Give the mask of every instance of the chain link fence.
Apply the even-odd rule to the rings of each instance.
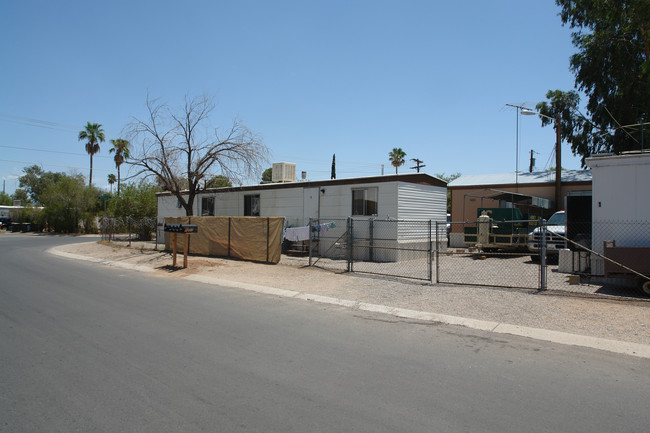
[[[308,248],[309,254],[309,265],[316,266],[340,272],[346,271],[350,271],[349,222],[349,218],[323,218],[319,219],[310,219],[309,223],[310,237]]]
[[[635,286],[641,289],[643,294],[650,296],[650,222],[644,221],[595,221],[590,226],[589,236],[583,236],[577,241],[566,239],[568,244],[568,251],[560,251],[558,272],[569,272],[578,276],[581,283],[601,283],[606,280],[610,285],[631,288]]]
[[[628,290],[617,286],[617,282],[629,286],[635,282],[650,294],[650,224],[643,222],[602,222],[553,225],[544,220],[495,221],[488,218],[477,222],[455,222],[447,223],[424,220],[399,220],[363,218],[332,219],[323,218],[310,220],[309,264],[337,271],[357,272],[417,279],[440,283],[550,290],[592,294],[596,292],[636,296],[636,288]]]
[[[433,253],[432,236],[432,221],[379,220],[375,219],[364,220],[351,218],[349,231],[351,238],[351,271],[356,272],[402,277],[406,277],[430,281],[432,276],[432,269],[431,265]]]
[[[477,222],[450,222],[450,236],[462,239],[444,251],[438,250],[435,270],[436,282],[485,286],[529,288],[539,288],[541,281],[540,256],[539,252],[531,252],[528,248],[529,232],[539,228],[537,220],[522,220],[503,222],[494,222],[488,218]]]
[[[156,247],[158,243],[157,222],[157,218],[152,218],[148,217],[138,218],[128,216],[126,217],[102,217],[100,220],[100,228],[102,240],[111,241],[149,241],[156,240]],[[164,244],[164,237],[162,241]]]
[[[338,219],[332,218],[310,219],[310,264],[336,270],[428,280],[432,280],[432,261],[434,248],[433,241],[434,237],[432,221],[426,220],[406,220],[356,218]]]
[[[529,220],[498,222],[488,219],[476,222],[443,222],[428,220],[403,220],[349,217],[311,219],[309,223],[309,240],[302,245],[309,254],[309,264],[338,272],[355,272],[407,278],[442,283],[592,293],[596,290],[613,294],[638,294],[634,284],[650,296],[650,223],[643,221],[600,221],[563,225],[549,225],[545,220]],[[102,239],[113,241],[155,241],[164,244],[163,221],[152,218],[101,218]],[[595,285],[614,289],[593,289]]]

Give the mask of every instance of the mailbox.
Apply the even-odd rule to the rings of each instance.
[[[186,233],[197,233],[198,231],[198,226],[195,224],[183,224],[182,227],[183,232]]]
[[[164,232],[179,233],[198,233],[198,226],[195,224],[164,224]]]
[[[167,232],[177,233],[181,233],[183,232],[181,224],[165,224],[164,227],[164,231]]]

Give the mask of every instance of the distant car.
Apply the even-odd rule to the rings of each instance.
[[[567,247],[565,238],[566,236],[566,215],[565,211],[558,211],[551,216],[547,222],[546,233],[546,256],[552,258],[556,261],[559,254],[559,250]],[[541,227],[536,227],[528,236],[528,250],[532,253],[536,253],[530,256],[533,261],[540,260],[541,240]]]

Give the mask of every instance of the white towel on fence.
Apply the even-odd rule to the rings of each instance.
[[[303,226],[305,227],[287,228],[285,232],[285,239],[296,242],[297,241],[305,241],[309,239],[309,226]]]

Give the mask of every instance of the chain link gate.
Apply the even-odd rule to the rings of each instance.
[[[449,247],[439,248],[435,253],[435,282],[440,283],[538,289],[544,287],[546,272],[545,253],[545,244],[539,252],[528,251],[528,227],[538,225],[538,220],[510,221],[508,227],[500,226],[489,221],[481,222],[449,222],[449,233],[462,233],[464,240],[464,247]],[[440,223],[436,223],[436,245],[441,246],[441,236],[448,232],[447,228]],[[540,227],[542,233],[546,236],[546,226],[541,222]]]
[[[409,220],[348,218],[345,220],[320,219],[310,220],[310,231],[312,235],[310,242],[310,264],[338,270],[408,278],[431,281],[433,276],[432,266],[433,252],[433,223],[429,220]],[[334,220],[337,229],[333,232],[320,229],[325,225]]]

